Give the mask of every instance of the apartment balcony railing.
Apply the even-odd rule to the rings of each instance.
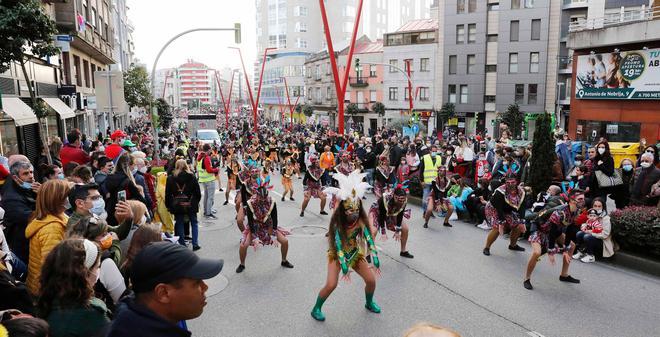
[[[577,32],[587,30],[599,29],[626,24],[651,20],[656,20],[660,19],[660,6],[649,7],[644,6],[640,9],[632,10],[625,10],[625,8],[621,6],[621,11],[617,13],[608,14],[603,17],[588,19],[579,19],[569,25],[569,32]]]
[[[369,85],[367,77],[349,77],[349,83],[351,87],[365,87]]]

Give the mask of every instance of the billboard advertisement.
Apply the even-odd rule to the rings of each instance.
[[[578,56],[575,95],[576,99],[660,100],[660,49],[629,51],[584,55]]]

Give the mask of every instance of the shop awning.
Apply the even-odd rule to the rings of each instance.
[[[17,97],[2,97],[3,111],[12,118],[17,126],[23,126],[38,123],[37,117],[35,115],[32,109],[19,98]]]
[[[75,117],[75,112],[59,98],[46,97],[41,98],[52,108],[58,113],[61,119],[66,119]]]

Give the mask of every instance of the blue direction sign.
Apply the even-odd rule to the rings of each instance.
[[[56,35],[56,41],[72,42],[73,38],[72,36],[68,35]]]
[[[419,133],[419,125],[417,124],[413,124],[411,128],[413,133],[416,135]]]

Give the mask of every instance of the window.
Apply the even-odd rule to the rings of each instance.
[[[476,41],[476,32],[477,34],[476,28],[476,24],[469,24],[468,27],[468,43],[475,43]]]
[[[398,100],[398,88],[396,87],[390,87],[389,90],[389,99],[390,101],[394,101]]]
[[[516,53],[510,53],[509,56],[509,73],[517,73],[518,71],[518,54]]]
[[[518,104],[523,104],[524,102],[524,84],[515,84],[515,103]]]
[[[90,24],[95,27],[97,26],[97,14],[96,9],[92,7],[91,11]]]
[[[512,42],[519,41],[519,21],[515,20],[510,22],[510,41]]]
[[[536,0],[524,0],[524,8],[534,8]]]
[[[396,59],[390,59],[389,62],[390,65],[394,67],[389,67],[389,71],[390,73],[394,73],[398,71],[395,67],[399,66],[398,65],[398,60]]]
[[[404,93],[404,101],[409,101],[410,96],[409,94],[411,90],[410,91],[408,87],[405,87],[403,91]]]
[[[373,90],[371,90],[370,93],[370,102],[376,102],[377,100],[377,91]]]
[[[521,0],[512,0],[511,3],[511,9],[520,9],[520,4]]]
[[[531,53],[530,54],[530,73],[538,73],[539,71],[539,53],[537,52],[533,52]]]
[[[307,7],[303,6],[297,6],[295,7],[294,8],[294,16],[307,16],[308,12]]]
[[[95,65],[92,62],[91,67],[91,75],[92,87],[95,88],[95,84],[94,73],[95,73],[97,69]],[[170,84],[171,86],[171,83]]]
[[[456,74],[457,72],[457,56],[455,55],[450,55],[449,58],[449,74]]]
[[[419,90],[419,100],[422,101],[429,101],[429,88],[427,87],[420,87]]]
[[[312,76],[312,72],[311,67],[306,67],[306,72],[307,78],[311,78]]]
[[[84,60],[83,61],[83,67],[84,77],[85,87],[90,87],[89,70],[89,65],[88,61]]]
[[[457,14],[460,14],[465,13],[465,0],[458,0],[457,3]]]
[[[407,73],[410,69],[411,74],[413,72],[414,66],[414,60],[412,59],[404,59],[404,69]]]
[[[468,85],[460,85],[460,102],[461,104],[465,104],[468,103]]]
[[[498,11],[499,9],[499,4],[488,4],[487,9],[488,7],[488,11]]]
[[[315,78],[316,80],[320,80],[321,78],[321,72],[320,65],[316,65],[315,70]]]
[[[77,86],[82,86],[82,81],[81,70],[80,59],[79,57],[74,55],[73,57],[74,59],[74,67],[76,83]]]
[[[497,72],[497,65],[487,65],[485,66],[485,70],[487,73],[496,72]]]
[[[476,10],[476,0],[469,0],[468,3],[468,12],[471,13],[475,12]]]
[[[331,100],[333,97],[332,92],[332,88],[328,86],[327,88],[326,86],[326,100]]]
[[[467,55],[467,64],[466,73],[468,74],[472,74],[475,72],[476,60],[476,56],[474,55]]]
[[[496,34],[489,34],[491,35],[487,35],[487,42],[497,42],[498,40],[498,35]]]
[[[330,75],[331,73],[332,67],[331,69],[331,64],[332,63],[328,62],[325,64],[326,74],[326,75]]]
[[[537,103],[537,95],[538,85],[536,84],[529,84],[528,87],[528,104],[531,105],[536,105]]]
[[[463,44],[465,41],[465,29],[464,25],[457,25],[456,28],[456,44]]]
[[[306,40],[299,38],[296,39],[297,48],[307,48],[308,44]]]
[[[304,22],[296,22],[295,27],[295,32],[307,32],[307,24]]]
[[[449,103],[456,103],[456,85],[449,85],[448,88]]]
[[[484,97],[484,103],[496,103],[496,96],[487,95],[485,96]]]
[[[531,23],[531,40],[540,40],[540,38],[541,32],[540,34],[541,28],[541,20],[539,19],[533,19]]]
[[[429,58],[421,58],[420,61],[420,71],[423,72],[428,72],[429,70]]]
[[[376,77],[377,75],[377,66],[375,65],[370,65],[369,72],[369,76],[372,77]]]

